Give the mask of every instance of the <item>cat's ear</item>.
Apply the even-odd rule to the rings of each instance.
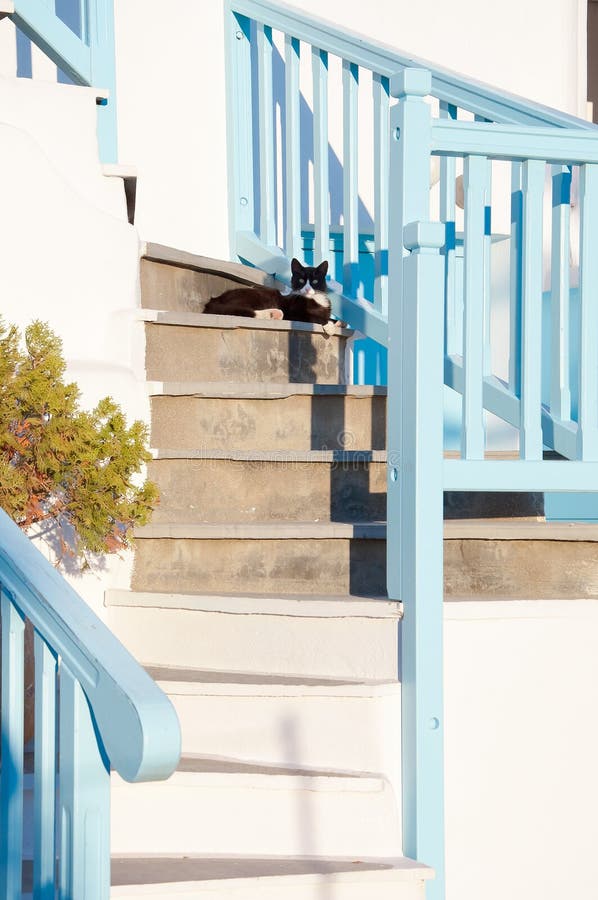
[[[299,260],[294,257],[291,261],[291,271],[293,275],[303,272],[303,267]]]
[[[325,277],[328,271],[328,262],[329,261],[325,260],[317,267],[317,272],[323,277]]]

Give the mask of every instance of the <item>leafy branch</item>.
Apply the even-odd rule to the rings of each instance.
[[[60,340],[45,323],[35,321],[25,329],[23,350],[19,330],[14,326],[6,326],[0,318],[0,504],[24,530],[48,520],[57,525],[63,554],[77,555],[85,566],[85,552],[114,553],[129,548],[132,538],[132,529],[147,522],[158,499],[157,487],[150,481],[140,482],[138,474],[150,455],[147,450],[148,433],[145,424],[136,420],[129,428],[118,404],[110,397],[103,398],[91,412],[79,409],[79,392],[75,383],[64,383],[65,365]],[[73,548],[67,537],[71,533],[75,535]]]

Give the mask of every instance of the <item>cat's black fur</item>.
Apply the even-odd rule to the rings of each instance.
[[[209,300],[204,309],[203,313],[264,318],[274,318],[325,325],[330,319],[330,302],[325,295],[327,289],[326,278],[329,263],[325,261],[316,267],[303,266],[295,257],[291,263],[291,293],[283,294],[277,290],[265,287],[245,287],[229,290],[218,296]],[[303,293],[305,289],[311,289],[311,294]]]

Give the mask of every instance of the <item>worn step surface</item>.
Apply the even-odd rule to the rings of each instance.
[[[425,900],[425,882],[434,875],[432,870],[405,858],[368,858],[336,859],[326,858],[224,857],[189,856],[112,858],[112,900],[126,900],[137,897],[150,897],[154,900],[170,900],[179,896],[192,900],[285,900],[375,900]]]
[[[149,385],[151,397],[151,443],[154,448],[229,450],[380,450],[385,448],[385,388],[372,386],[292,384],[206,383],[179,382],[173,383],[154,382]]]
[[[232,673],[154,666],[146,669],[172,701],[181,722],[184,753],[197,753],[217,759],[234,759],[280,767],[296,766],[305,769],[325,769],[339,773],[371,772],[384,775],[398,789],[400,758],[400,686],[397,681],[358,683],[346,680]]]
[[[275,451],[265,452],[207,451],[158,451],[148,466],[149,477],[158,484],[160,492],[160,503],[153,516],[153,523],[167,522],[178,523],[238,521],[243,522],[299,520],[309,515],[311,521],[363,521],[384,519],[386,514],[386,456],[380,451],[308,451],[301,453]]]
[[[106,623],[141,663],[153,665],[231,672],[251,678],[258,674],[334,679],[349,681],[373,680],[392,681],[396,679],[397,667],[399,604],[380,599],[333,596],[250,596],[246,594],[195,594],[121,591],[109,591],[106,596]]]
[[[343,594],[385,594],[386,586],[385,526],[377,523],[280,523],[224,524],[154,524],[136,530],[137,542],[132,584],[133,590],[184,591],[265,592]]]
[[[143,317],[145,321],[145,362],[147,378],[153,380],[248,382],[288,382],[339,384],[346,383],[345,344],[352,332],[338,328],[331,336],[319,325],[278,321],[267,321],[240,317],[208,315],[187,312],[147,311]]]
[[[168,781],[129,784],[113,773],[111,777],[111,847],[114,854],[219,854],[247,856],[392,855],[401,845],[398,808],[394,791],[384,778],[374,775],[356,776],[305,772],[294,768],[278,769],[186,756]]]
[[[274,592],[384,595],[386,590],[385,523],[303,523],[281,522],[272,524],[180,525],[162,523],[140,529],[132,584],[135,590],[187,591]],[[598,526],[589,524],[555,523],[540,521],[454,519],[445,522],[444,563],[445,597],[546,598],[598,598]]]
[[[158,244],[148,242],[143,246],[140,270],[141,280],[141,299],[142,307],[151,309],[196,312],[201,312],[207,300],[229,289],[248,285],[277,287],[277,283],[269,276],[257,269],[239,264],[200,256]]]
[[[149,476],[160,488],[160,503],[153,515],[152,523],[243,522],[303,520],[308,514],[311,521],[365,521],[386,519],[386,453],[382,451],[261,451],[173,450],[161,449],[154,452],[154,458],[148,465]],[[543,517],[543,495],[502,492],[445,492],[444,502],[445,518],[513,517],[522,518]]]

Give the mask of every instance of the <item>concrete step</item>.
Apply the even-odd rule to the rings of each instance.
[[[277,770],[195,757],[183,757],[177,770],[166,782],[126,783],[114,772],[111,777],[111,849],[117,855],[186,854],[257,856],[348,856],[353,855],[390,856],[402,846],[397,799],[389,783],[378,775],[349,776],[325,773],[308,773],[293,768]]]
[[[318,325],[227,316],[206,315],[188,312],[148,311],[144,313],[145,325],[145,362],[147,378],[157,380],[247,382],[287,382],[339,384],[346,383],[345,344],[352,331],[339,329],[330,336]]]
[[[386,594],[385,523],[278,523],[273,524],[183,525],[156,524],[140,530],[132,586],[137,590],[187,591],[202,590],[266,592],[341,594]],[[464,519],[445,521],[444,555],[445,596],[455,598],[484,596],[501,599],[598,598],[598,525],[493,519],[487,520]]]
[[[148,667],[148,672],[172,701],[181,722],[183,754],[200,754],[217,759],[239,760],[276,767],[295,766],[305,770],[326,770],[341,773],[373,772],[384,775],[398,792],[401,748],[400,727],[400,686],[397,681],[356,683],[344,680],[251,675],[165,667]]]
[[[203,856],[124,857],[112,857],[111,900],[125,900],[148,897],[152,900],[171,900],[180,896],[188,900],[286,900],[369,900],[425,900],[425,881],[434,876],[431,869],[405,858],[364,858],[360,856],[349,859],[314,858],[232,857],[207,858]]]
[[[118,591],[108,591],[106,597],[106,620],[108,625],[136,658],[145,665],[179,667],[235,673],[237,678],[268,674],[272,676],[294,676],[299,678],[334,679],[357,682],[364,680],[391,681],[396,680],[399,606],[386,600],[350,597],[221,595]]]
[[[312,521],[350,520],[381,520],[386,516],[386,455],[381,451],[306,451],[299,453],[276,451],[259,452],[207,451],[159,451],[148,466],[148,475],[160,488],[160,503],[153,516],[153,523],[169,522],[174,523],[283,521],[304,519],[307,512]]]
[[[141,272],[141,307],[152,309],[194,312],[201,312],[207,300],[229,289],[249,285],[277,287],[277,283],[269,276],[257,269],[236,263],[205,257],[157,244],[148,242],[142,247]]]
[[[133,590],[182,591],[264,592],[342,594],[385,594],[386,587],[385,525],[380,523],[324,523],[281,522],[241,524],[155,524],[136,529],[136,551],[131,585]]]
[[[307,511],[312,521],[360,521],[381,520],[386,517],[386,453],[382,451],[263,451],[173,450],[162,449],[155,452],[148,468],[150,477],[160,488],[160,503],[153,515],[153,523],[169,522],[173,523],[283,521],[304,519]],[[543,516],[543,495],[502,492],[446,492],[444,498],[445,518],[511,517],[536,519]]]
[[[169,449],[208,448],[212,450],[382,450],[385,445],[385,387],[297,384],[155,382],[149,384],[152,418],[151,441],[152,447]]]

